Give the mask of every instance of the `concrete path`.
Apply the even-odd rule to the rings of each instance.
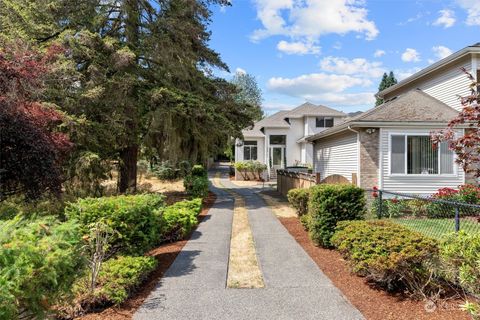
[[[254,238],[256,251],[265,283],[265,289],[226,289],[226,282],[228,266],[230,238],[234,204],[232,196],[221,189],[212,188],[218,197],[216,203],[210,210],[208,215],[199,226],[158,285],[135,315],[133,319],[288,319],[364,319],[360,312],[347,301],[340,292],[323,273],[288,232],[256,193],[259,189],[238,187],[232,184],[226,177],[225,170],[221,184],[244,197]]]

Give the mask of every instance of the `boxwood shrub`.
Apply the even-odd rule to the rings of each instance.
[[[198,198],[190,201],[187,200],[179,202],[165,208],[160,209],[162,218],[162,228],[161,226],[162,241],[174,241],[182,239],[189,234],[193,227],[197,225],[198,221],[197,217],[201,210],[202,204],[202,200]]]
[[[290,203],[296,210],[298,215],[301,216],[307,213],[308,212],[309,190],[309,189],[300,188],[296,188],[288,191],[287,198]]]
[[[110,238],[110,246],[112,251],[118,252],[142,254],[160,241],[160,234],[161,218],[157,210],[164,205],[163,196],[156,194],[144,194],[140,195],[124,195],[111,197],[79,199],[76,203],[71,203],[66,207],[65,212],[66,216],[70,219],[75,219],[79,221],[81,225],[81,230],[84,234],[88,234],[91,227],[98,221],[103,221],[113,232]]]
[[[334,233],[336,225],[339,221],[350,220],[359,220],[364,218],[366,201],[365,200],[364,190],[358,187],[351,185],[334,185],[322,184],[310,188],[310,195],[308,205],[310,218],[307,219],[309,224],[308,229],[312,240],[318,245],[325,247],[331,247],[330,240]]]
[[[44,318],[46,312],[51,305],[55,303],[61,295],[69,291],[78,271],[82,269],[85,262],[82,257],[81,252],[82,243],[79,225],[73,221],[61,223],[52,217],[44,217],[37,219],[26,220],[18,217],[10,220],[0,222],[0,319],[18,319],[20,312],[24,318]]]
[[[350,263],[355,273],[366,277],[370,281],[390,291],[406,290],[413,294],[426,295],[434,291],[439,283],[436,279],[435,271],[438,266],[438,243],[434,240],[400,225],[384,220],[376,221],[345,221],[338,224],[335,234],[331,239],[333,244]]]

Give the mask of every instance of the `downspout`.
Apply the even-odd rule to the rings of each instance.
[[[361,160],[360,153],[360,132],[353,129],[352,129],[350,125],[348,125],[347,129],[352,132],[356,133],[357,135],[357,185],[358,187],[362,186],[360,184],[361,178],[360,180],[361,175],[360,168],[360,158]]]

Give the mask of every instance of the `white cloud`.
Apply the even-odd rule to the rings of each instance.
[[[374,96],[375,92],[363,92],[359,93],[343,93],[339,94],[333,93],[327,93],[323,94],[315,95],[310,98],[306,98],[312,100],[325,102],[323,103],[328,104],[328,103],[332,104],[345,106],[360,105],[373,105],[376,100]]]
[[[300,55],[311,54],[316,54],[320,53],[320,48],[319,46],[315,46],[313,43],[309,42],[289,42],[282,40],[277,44],[277,48],[278,50],[287,54],[296,54]]]
[[[417,50],[411,48],[407,48],[401,57],[402,61],[407,62],[416,62],[420,61],[420,55]]]
[[[409,77],[415,73],[421,70],[421,68],[417,67],[413,68],[407,69],[398,69],[394,70],[394,74],[397,80],[400,81],[405,79]]]
[[[265,110],[290,110],[294,108],[295,107],[297,106],[292,105],[288,105],[283,103],[273,102],[266,102],[262,104],[262,108]]]
[[[325,71],[337,73],[347,75],[354,75],[370,77],[376,78],[381,76],[386,71],[382,66],[382,62],[369,62],[368,60],[361,58],[350,59],[330,56],[326,57],[320,61],[320,67]]]
[[[456,23],[455,12],[449,9],[439,10],[439,17],[433,23],[433,25],[438,26],[443,26],[444,28],[448,28],[453,26]]]
[[[299,76],[294,78],[286,78],[278,77],[270,78],[267,84],[267,88],[271,91],[295,97],[301,97],[307,99],[325,94],[336,93],[340,93],[349,88],[356,86],[369,86],[373,84],[370,80],[358,78],[347,75],[340,75],[321,73],[314,73]]]
[[[445,58],[453,53],[452,50],[444,46],[443,46],[439,45],[441,46],[436,46],[432,47],[432,51],[434,52],[435,56],[438,60]]]
[[[365,7],[365,0],[308,0],[304,1],[290,0],[256,0],[257,18],[261,21],[263,28],[255,30],[251,37],[252,41],[258,41],[271,36],[277,35],[286,36],[292,39],[296,42],[311,43],[318,41],[321,36],[332,33],[341,34],[346,34],[350,32],[355,32],[364,35],[367,40],[371,40],[375,38],[379,32],[374,22],[367,18],[368,11]]]
[[[236,74],[241,74],[243,75],[247,73],[246,70],[243,69],[239,67],[237,67],[235,71]]]
[[[461,7],[467,11],[467,18],[466,23],[467,25],[476,26],[480,25],[480,7],[478,1],[479,0],[456,0],[456,1],[460,7]]]
[[[378,50],[375,51],[374,56],[374,57],[378,57],[376,58],[384,56],[387,53],[383,50],[378,49]]]
[[[421,19],[423,17],[423,13],[419,12],[421,13],[419,13],[415,16],[410,18],[405,21],[399,23],[396,25],[403,26],[404,26],[408,24],[416,21]]]

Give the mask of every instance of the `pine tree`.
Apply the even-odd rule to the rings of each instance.
[[[384,73],[382,77],[381,81],[378,88],[378,92],[380,92],[387,88],[396,84],[397,84],[397,80],[394,75],[393,71],[389,71],[391,72],[387,75],[387,73]],[[377,106],[381,105],[384,101],[384,100],[377,97],[376,100],[376,106]]]

